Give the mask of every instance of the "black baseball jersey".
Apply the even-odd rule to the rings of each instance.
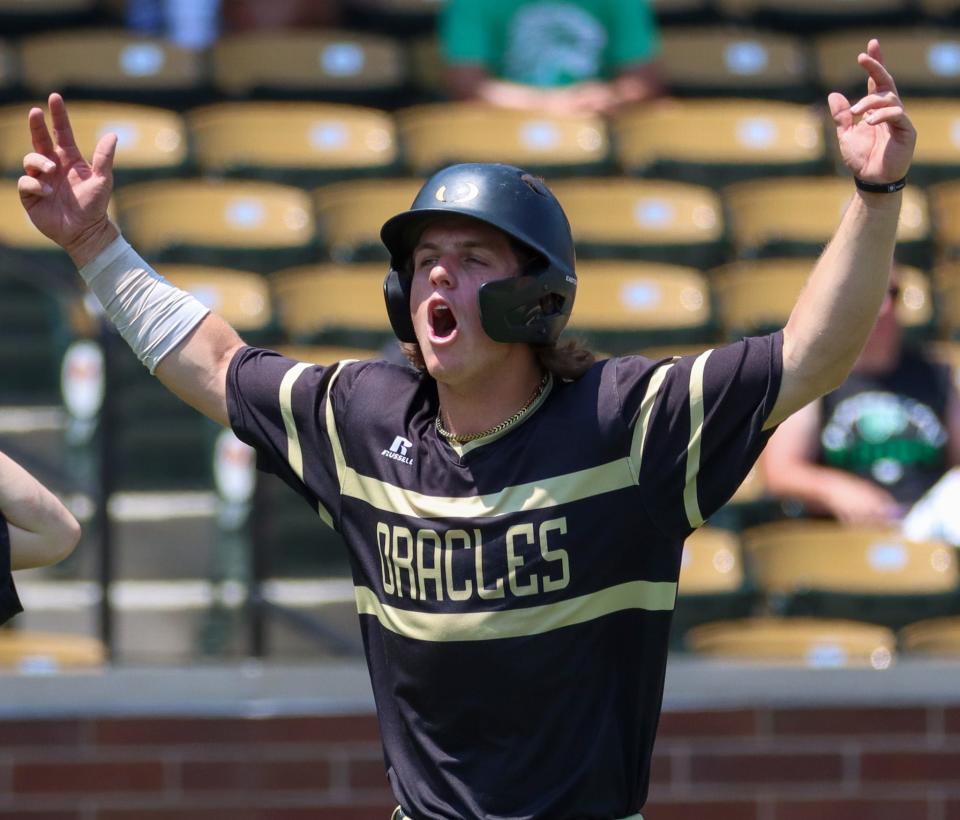
[[[23,610],[13,580],[11,558],[11,543],[8,525],[4,516],[0,512],[0,624],[4,623]]]
[[[887,489],[899,503],[907,507],[917,502],[940,478],[948,467],[947,407],[951,390],[951,369],[947,364],[933,361],[917,350],[905,349],[893,371],[881,374],[853,371],[841,386],[822,398],[819,462],[854,473]]]
[[[249,347],[238,352],[229,369],[227,397],[232,426],[347,542],[367,660],[373,685],[390,783],[400,804],[416,820],[479,818],[522,820],[613,820],[638,813],[646,798],[651,752],[660,710],[669,631],[684,538],[732,494],[757,458],[766,437],[760,430],[779,393],[782,335],[753,338],[694,357],[660,361],[631,356],[599,362],[576,382],[552,382],[521,422],[499,435],[454,448],[435,432],[438,403],[435,381],[404,367],[373,361],[318,367]]]

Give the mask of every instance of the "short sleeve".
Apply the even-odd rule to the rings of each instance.
[[[622,404],[633,434],[631,458],[641,493],[650,514],[667,533],[684,535],[701,525],[733,495],[757,459],[773,429],[762,429],[778,397],[782,370],[782,331],[765,336],[753,337],[697,355],[663,362],[642,380],[631,379],[631,369],[642,367],[624,358],[618,378],[622,384]]]
[[[344,433],[345,413],[339,412],[347,403],[353,373],[347,362],[326,367],[296,361],[269,350],[247,347],[238,351],[230,365],[227,377],[227,403],[231,426],[238,438],[253,447],[258,453],[258,467],[277,475],[306,499],[328,525],[335,527],[339,513],[342,466],[343,461],[340,437]]]
[[[5,518],[0,513],[0,624],[5,623],[17,614],[23,611],[13,580],[12,569],[11,543],[8,524]]]
[[[440,24],[440,40],[445,61],[450,65],[465,64],[480,64],[492,71],[498,57],[494,52],[494,40],[489,11],[485,8],[487,3],[481,3],[474,0],[448,0],[441,13]]]
[[[614,23],[609,26],[609,63],[614,72],[633,66],[651,61],[659,52],[660,46],[658,30],[655,17],[650,3],[643,0],[613,0]]]

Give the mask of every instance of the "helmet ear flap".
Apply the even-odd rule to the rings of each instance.
[[[400,273],[396,268],[391,268],[385,278],[383,288],[386,306],[391,325],[395,334],[401,342],[413,343],[417,342],[411,315],[410,301],[411,277]]]

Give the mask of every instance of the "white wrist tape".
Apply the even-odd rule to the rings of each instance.
[[[109,318],[136,355],[152,374],[162,359],[188,335],[210,311],[191,295],[173,285],[153,270],[121,235],[95,258],[78,271],[100,302]]]

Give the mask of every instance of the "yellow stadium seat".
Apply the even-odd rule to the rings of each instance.
[[[618,162],[627,173],[649,176],[665,176],[701,183],[706,182],[716,187],[735,181],[765,174],[812,173],[825,170],[824,139],[822,121],[808,106],[786,102],[730,98],[689,100],[668,100],[628,110],[615,118],[613,126]]]
[[[188,148],[184,122],[176,112],[155,107],[113,102],[98,102],[78,100],[70,103],[69,112],[75,139],[84,156],[90,157],[97,142],[105,133],[117,133],[118,143],[114,169],[119,182],[180,173],[188,161]],[[23,155],[32,149],[26,122],[27,106],[16,104],[0,108],[0,164],[6,173],[19,175],[22,171]]]
[[[398,130],[409,167],[417,174],[425,175],[443,166],[457,162],[506,162],[534,171],[568,172],[595,171],[603,167],[608,159],[609,148],[606,124],[601,117],[586,115],[557,116],[541,112],[508,110],[474,103],[439,103],[403,109],[397,113]]]
[[[190,293],[202,303],[223,318],[239,332],[244,334],[245,340],[252,341],[251,334],[255,335],[269,330],[272,320],[272,307],[268,283],[262,275],[252,272],[221,267],[169,263],[158,266],[158,272],[178,287]]]
[[[195,109],[188,114],[188,124],[198,163],[205,172],[216,174],[234,174],[266,176],[301,185],[315,184],[325,179],[355,175],[386,172],[397,163],[398,152],[392,119],[384,112],[359,106],[302,102],[250,102],[219,104]]]
[[[0,668],[23,672],[46,673],[77,669],[102,667],[106,661],[106,651],[101,641],[88,636],[21,630],[2,630],[0,634]]]
[[[744,575],[739,543],[736,536],[728,531],[706,526],[695,531],[684,543],[679,580],[679,592],[680,596],[716,593],[731,593],[739,590],[744,582]]]
[[[127,186],[117,191],[116,197],[120,221],[129,240],[144,254],[162,260],[233,266],[263,271],[271,270],[311,258],[314,254],[315,232],[310,197],[304,190],[272,183],[247,181],[172,180]]]
[[[711,338],[711,309],[708,283],[703,274],[694,268],[658,263],[617,260],[583,261],[578,267],[578,290],[570,324],[570,333],[577,335],[585,335],[603,349],[613,353],[632,352],[653,344],[681,343]]]
[[[788,521],[749,527],[741,535],[757,585],[766,594],[771,607],[784,614],[813,614],[828,617],[852,617],[893,626],[899,626],[923,616],[944,615],[955,604],[958,586],[957,557],[952,547],[938,541],[909,541],[891,528],[846,526],[830,521]]]
[[[794,35],[754,29],[710,25],[700,27],[680,26],[663,28],[660,64],[667,85],[673,92],[689,96],[719,94],[730,96],[758,95],[800,101],[809,97],[812,90],[812,81],[802,39]]]
[[[672,642],[675,647],[681,646],[683,635],[692,627],[707,622],[743,617],[749,614],[752,602],[751,591],[744,586],[744,573],[740,547],[737,537],[731,532],[706,525],[692,533],[684,543],[681,561],[677,601],[671,628]]]
[[[160,97],[172,102],[175,96],[180,106],[207,84],[206,65],[203,54],[197,51],[180,47],[164,39],[147,37],[126,30],[93,28],[45,32],[22,38],[19,44],[23,82],[32,93],[43,97],[54,89],[66,94],[143,100],[147,97]]]
[[[752,180],[729,186],[722,192],[729,216],[729,228],[737,253],[742,256],[771,255],[816,255],[832,236],[853,196],[854,188],[850,178],[833,177],[790,177]],[[905,189],[897,235],[898,257],[904,260],[923,262],[928,260],[931,229],[926,198],[920,189],[909,187]]]
[[[272,291],[281,325],[291,342],[328,344],[375,349],[393,337],[383,299],[384,266],[378,263],[361,263],[352,265],[330,264],[304,266],[278,271],[270,277]]]
[[[722,205],[716,193],[710,188],[685,183],[635,179],[620,177],[559,180],[549,185],[562,204],[572,226],[579,257],[630,257],[702,267],[718,263],[723,256],[725,232]]]
[[[710,271],[710,279],[717,305],[718,319],[728,339],[746,334],[766,332],[783,327],[815,263],[814,258],[775,258],[736,262]],[[934,306],[928,278],[920,269],[900,264],[901,289],[897,306],[898,317],[903,325],[920,336],[929,328],[934,318]]]
[[[390,217],[409,208],[422,184],[420,179],[374,179],[370,180],[355,180],[326,185],[316,189],[313,193],[318,229],[322,241],[332,259],[339,262],[386,260],[388,255],[380,239],[380,227]]]
[[[742,620],[707,624],[695,628],[686,634],[686,646],[694,653],[718,659],[768,663],[772,662],[820,668],[827,667],[865,667],[880,670],[888,668],[895,658],[895,635],[889,628],[849,620],[756,617]]]
[[[900,644],[903,652],[912,655],[921,655],[931,657],[939,657],[960,658],[960,616],[927,619],[907,625],[899,632]]]
[[[825,90],[835,90],[859,97],[864,93],[864,75],[856,60],[856,55],[864,50],[869,39],[875,37],[880,41],[885,64],[896,79],[898,91],[913,104],[912,96],[918,94],[932,94],[949,95],[955,91],[960,60],[960,38],[954,29],[927,26],[878,29],[874,27],[823,33],[815,39],[814,48],[817,71],[821,87]]]
[[[312,96],[340,100],[361,100],[370,104],[388,103],[407,83],[407,66],[404,51],[399,41],[387,36],[353,31],[316,29],[311,30],[258,31],[228,35],[220,39],[212,49],[213,76],[216,87],[228,96],[241,97],[264,93],[273,96]]]
[[[951,260],[960,258],[960,180],[952,180],[932,185],[927,188],[935,246],[938,257]],[[958,133],[960,133],[960,118],[958,118]]]

